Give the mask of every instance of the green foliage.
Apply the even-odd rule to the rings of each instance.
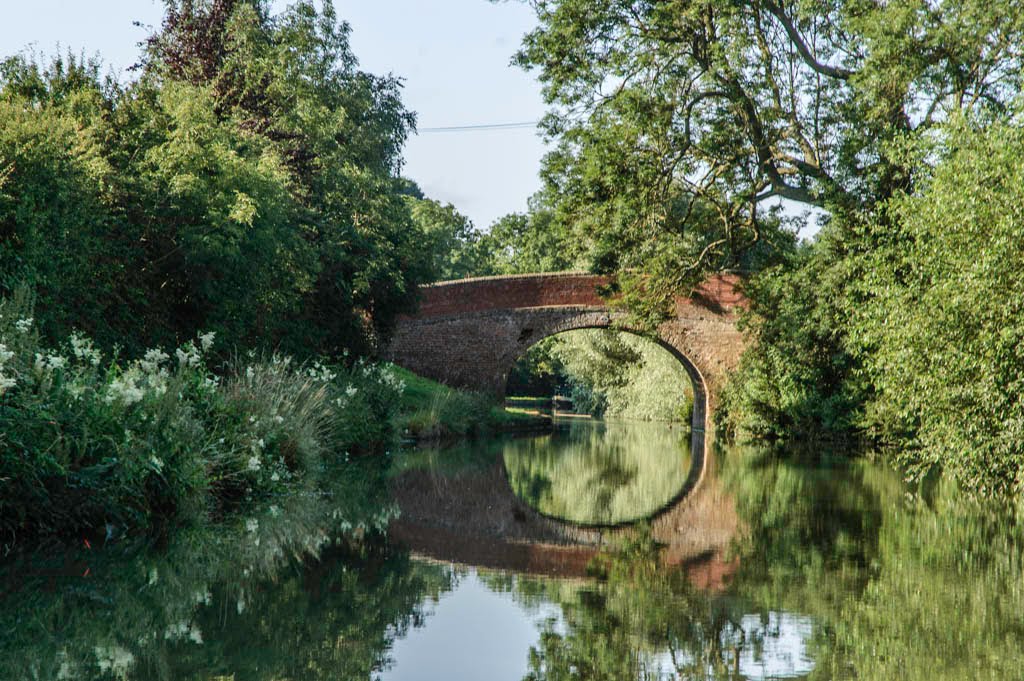
[[[667,301],[713,270],[754,270],[748,286],[752,312],[746,323],[753,342],[723,400],[720,424],[735,435],[785,439],[868,439],[898,448],[897,458],[917,478],[940,468],[980,495],[1023,490],[1017,310],[1019,260],[1013,235],[1019,228],[1019,100],[1024,69],[1024,23],[1012,2],[766,2],[741,4],[719,1],[645,3],[596,0],[532,1],[540,23],[526,38],[517,61],[540,75],[551,110],[544,126],[557,145],[545,162],[546,188],[561,231],[596,271],[618,272],[624,303],[644,322],[656,321],[668,313]],[[821,236],[813,246],[796,248],[787,220],[775,210],[779,198],[825,211]]]
[[[316,475],[325,461],[352,453],[375,451],[390,438],[390,422],[404,386],[389,370],[359,362],[349,369],[293,365],[286,357],[240,363],[224,380],[212,374],[203,357],[213,346],[214,333],[203,334],[169,354],[151,348],[142,359],[106,361],[88,338],[75,334],[62,349],[46,348],[40,342],[29,307],[10,301],[0,303],[0,538],[6,546],[47,535],[66,537],[119,528],[142,528],[171,521],[195,521],[236,507],[243,501],[284,491]]]
[[[99,81],[99,65],[67,57],[43,66],[23,56],[6,60],[0,74],[0,293],[28,283],[40,297],[38,324],[48,338],[64,338],[75,328],[89,333],[106,350],[118,345],[137,353],[154,345],[177,345],[201,329],[215,331],[226,347],[263,347],[305,356],[371,350],[399,312],[411,309],[413,284],[428,277],[430,266],[397,179],[401,149],[414,119],[400,104],[398,80],[359,72],[348,42],[348,26],[339,22],[330,3],[299,2],[272,19],[263,2],[213,0],[204,3],[170,2],[163,28],[147,42],[138,79],[125,87]]]
[[[562,224],[557,220],[544,195],[540,194],[530,200],[530,210],[525,214],[515,213],[499,218],[479,240],[476,248],[480,254],[479,274],[498,275],[565,271],[580,268],[579,253]]]
[[[400,367],[394,366],[389,370],[402,381],[404,388],[393,423],[395,428],[403,437],[419,440],[434,440],[510,430],[535,429],[550,426],[548,418],[530,414],[509,412],[500,405],[494,397],[470,391],[456,390],[432,380],[417,375]]]
[[[890,206],[892,224],[898,225],[898,238],[882,242],[876,251],[866,254],[859,286],[875,294],[850,325],[852,342],[865,349],[863,362],[876,392],[866,406],[862,425],[883,442],[899,442],[896,458],[918,477],[940,468],[965,489],[983,495],[1024,493],[1024,322],[1024,287],[1020,275],[1024,260],[1019,238],[1024,225],[1024,132],[1017,121],[978,127],[963,119],[950,126],[934,176],[915,194],[898,197]]]
[[[914,479],[934,471],[945,471],[969,493],[983,495],[1018,494],[1024,487],[1024,452],[1020,445],[1021,348],[1019,271],[1024,264],[1015,236],[1021,228],[1024,139],[1019,125],[1011,122],[985,124],[958,119],[930,144],[907,144],[903,152],[909,157],[935,159],[933,175],[922,179],[918,191],[893,197],[877,220],[826,227],[816,242],[783,267],[768,270],[747,282],[752,314],[748,321],[753,343],[724,396],[720,423],[735,434],[787,439],[828,436],[864,439],[886,448]]]
[[[479,244],[480,238],[469,219],[458,212],[452,204],[443,205],[435,200],[410,196],[406,200],[411,206],[412,219],[422,236],[419,246],[432,255],[429,281],[440,281],[458,279],[480,274],[486,271]]]
[[[669,421],[689,421],[692,405],[692,391],[690,378],[679,360],[649,340],[631,333],[598,329],[574,331],[553,336],[533,346],[514,368],[510,391],[522,386],[529,387],[531,377],[541,377],[536,387],[556,387],[567,392],[577,412],[622,419]]]
[[[985,116],[1001,115],[1019,93],[1024,27],[1012,2],[923,3],[916,0],[880,3],[826,1],[737,3],[720,0],[645,2],[601,0],[532,0],[539,26],[526,36],[517,60],[524,68],[537,70],[550,111],[543,125],[556,145],[545,161],[544,177],[559,217],[601,271],[645,269],[648,297],[692,287],[709,271],[740,267],[752,248],[768,256],[789,238],[776,211],[779,198],[829,211],[838,218],[868,212],[913,183],[921,168],[907,163],[892,147],[906,135],[926,132],[960,111]]]
[[[746,281],[745,292],[750,302],[749,312],[741,322],[751,342],[724,391],[717,415],[718,425],[733,437],[793,441],[847,440],[853,437],[857,409],[862,407],[866,389],[856,379],[859,363],[847,347],[849,270],[845,256],[848,243],[836,237],[837,228],[826,226],[815,244],[802,246],[785,264],[770,268]]]

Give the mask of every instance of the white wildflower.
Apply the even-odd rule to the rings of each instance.
[[[247,467],[249,471],[258,472],[261,468],[262,463],[258,456],[253,456],[248,459],[248,463]]]
[[[269,508],[270,513],[272,517],[276,517],[280,516],[281,512],[279,507],[275,505],[271,505]]]
[[[161,472],[164,465],[164,463],[158,456],[152,455],[149,460],[157,472]]]
[[[251,380],[254,376],[254,369],[251,365],[246,368],[246,377]]]
[[[17,384],[17,380],[12,377],[7,377],[0,373],[0,396],[9,389],[13,387]]]
[[[271,481],[274,482],[278,482],[280,479],[280,475],[276,472],[274,472],[271,476]]]
[[[8,361],[14,356],[14,352],[9,350],[4,344],[0,343],[0,366],[4,365]]]
[[[126,407],[141,401],[145,395],[143,388],[139,383],[141,377],[137,369],[133,367],[114,379],[107,388],[106,402],[111,403],[120,400]]]
[[[350,386],[345,390],[345,395],[350,398],[356,395],[358,391],[354,386]]]
[[[193,343],[189,342],[181,348],[177,349],[175,353],[181,367],[194,367],[199,365],[201,361],[201,357],[198,351],[195,347]]]
[[[279,415],[274,415],[273,419],[275,423],[280,424],[284,422],[284,418],[283,417]]]
[[[199,336],[200,344],[203,351],[207,351],[213,346],[215,337],[215,332],[208,332],[206,333],[201,333]]]
[[[78,333],[73,333],[70,338],[73,355],[80,361],[87,362],[96,367],[100,362],[101,358],[101,354],[93,345],[92,340]]]
[[[148,373],[156,373],[159,369],[161,364],[169,359],[169,355],[159,349],[148,349],[143,358],[139,363],[142,369]]]
[[[189,624],[186,620],[180,622],[171,624],[165,629],[164,638],[168,640],[177,640],[183,637],[189,629]]]
[[[308,376],[313,379],[321,382],[328,383],[334,380],[337,376],[337,374],[333,372],[326,366],[319,362],[315,362],[307,371]]]
[[[119,646],[104,647],[96,646],[93,650],[97,659],[97,664],[101,672],[111,672],[113,676],[121,678],[127,678],[128,672],[133,665],[135,660],[134,655],[130,652]]]
[[[32,318],[27,318],[23,319],[19,319],[15,324],[16,329],[21,333],[27,333],[30,329],[33,323],[34,319]]]
[[[251,533],[257,532],[259,528],[259,523],[258,519],[251,518],[246,520],[246,530]]]
[[[147,380],[148,385],[155,395],[159,397],[166,393],[168,385],[166,373],[161,371],[159,374],[150,374]]]

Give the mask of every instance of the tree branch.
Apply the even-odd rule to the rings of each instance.
[[[819,62],[811,52],[807,44],[791,20],[780,6],[769,0],[764,3],[765,7],[779,22],[796,48],[802,59],[810,68],[822,75],[843,80],[847,80],[853,76],[855,72],[839,67],[835,67]]]

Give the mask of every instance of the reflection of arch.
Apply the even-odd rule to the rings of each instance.
[[[565,316],[558,318],[552,327],[538,331],[532,328],[525,328],[517,344],[518,353],[501,373],[500,381],[502,394],[512,367],[534,346],[548,338],[562,334],[591,329],[611,329],[628,333],[652,342],[666,351],[682,365],[689,377],[693,404],[691,424],[691,451],[694,457],[694,469],[699,474],[703,469],[703,459],[705,451],[705,433],[709,427],[708,394],[704,377],[692,361],[682,352],[659,335],[653,337],[619,322],[621,317],[607,311],[581,310],[574,314],[571,308],[567,308]],[[689,491],[696,482],[699,477],[688,481],[683,491]]]
[[[526,349],[545,337],[564,331],[612,326],[619,319],[597,292],[609,279],[577,272],[468,279],[423,287],[419,313],[399,320],[385,356],[412,371],[453,386],[497,394],[504,393],[508,371]],[[497,567],[512,554],[541,571],[564,569],[566,564],[580,566],[591,549],[622,529],[585,528],[540,517],[516,498],[505,482],[503,465],[448,482],[426,472],[409,472],[392,481],[403,514],[393,527],[397,537],[407,539],[413,547],[441,559],[493,564]],[[737,363],[744,344],[736,325],[737,309],[745,303],[734,277],[709,278],[692,296],[675,300],[674,317],[658,327],[655,340],[681,362],[692,380],[694,403],[692,438],[693,469],[678,501],[651,520],[652,536],[665,545],[666,560],[675,565],[722,554],[736,528],[735,505],[713,484],[712,459],[708,454],[711,416],[726,375]],[[469,554],[460,559],[451,542],[441,541],[441,547],[416,546],[431,536],[432,529],[448,536],[473,538],[467,545],[479,547],[494,541],[493,561]],[[544,549],[554,543],[563,547],[555,552]]]
[[[596,528],[555,521],[540,515],[518,498],[508,486],[501,459],[486,467],[447,472],[418,468],[407,470],[392,479],[390,488],[402,513],[391,523],[389,535],[421,556],[452,562],[545,575],[586,577],[588,565],[608,541],[632,531],[631,527]],[[652,537],[663,545],[662,558],[665,564],[685,568],[700,587],[722,587],[736,567],[727,553],[738,527],[734,500],[722,490],[716,478],[714,460],[708,459],[702,486],[656,516],[650,523]]]

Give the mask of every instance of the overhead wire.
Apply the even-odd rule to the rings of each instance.
[[[417,133],[444,133],[467,132],[497,130],[510,130],[531,129],[536,127],[540,121],[526,121],[519,122],[467,125],[418,128]]]

